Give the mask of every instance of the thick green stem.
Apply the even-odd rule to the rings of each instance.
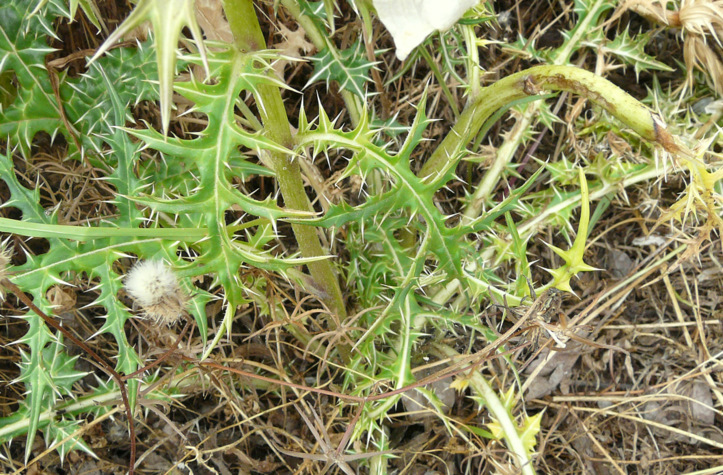
[[[539,110],[539,103],[533,102],[526,107],[521,116],[516,121],[502,146],[498,149],[495,159],[486,172],[481,182],[476,188],[463,213],[466,218],[473,219],[479,215],[484,205],[496,188],[505,169],[512,160],[517,150],[523,142],[526,131],[530,128]],[[597,23],[601,14],[611,7],[603,0],[597,0],[587,8],[587,12],[582,16],[582,20],[572,30],[569,39],[559,48],[551,54],[551,65],[564,65],[570,63],[570,57],[577,48],[582,40]]]
[[[258,51],[267,47],[251,0],[224,0],[224,7],[234,38],[236,47],[242,52]],[[271,85],[262,85],[257,88],[256,100],[265,130],[265,136],[289,149],[293,149],[293,141],[286,111],[278,87]],[[270,151],[270,158],[286,207],[297,210],[314,211],[306,194],[298,162],[292,156]],[[347,316],[337,276],[330,258],[308,264],[311,275],[317,285],[326,294],[322,297],[328,307],[342,319]],[[316,257],[328,255],[322,247],[315,227],[293,223],[292,227],[303,257]]]
[[[657,114],[650,110],[628,94],[602,77],[578,68],[569,66],[538,66],[504,78],[492,85],[481,90],[476,100],[465,108],[455,125],[422,168],[418,176],[432,179],[452,167],[461,159],[463,150],[484,124],[496,111],[516,100],[540,94],[543,90],[572,92],[583,96],[593,101],[630,127],[645,139],[658,143],[666,150],[675,154],[681,151]],[[482,199],[476,193],[464,214],[472,219],[477,216],[482,205]],[[450,297],[456,292],[456,285],[450,284],[433,299],[438,302]],[[530,225],[540,222],[541,218],[533,221]]]
[[[679,150],[672,137],[666,129],[662,120],[652,111],[621,89],[602,77],[579,68],[568,66],[538,66],[509,76],[482,90],[477,100],[465,109],[454,127],[435,151],[419,173],[423,177],[435,177],[449,166],[448,160],[460,160],[460,152],[494,112],[513,101],[529,96],[538,95],[545,91],[566,91],[586,97],[626,124],[645,139],[659,143],[669,152],[676,154]]]

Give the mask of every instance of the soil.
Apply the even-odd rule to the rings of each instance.
[[[595,226],[584,261],[601,270],[584,274],[572,283],[575,296],[561,301],[551,319],[588,317],[585,341],[571,341],[564,351],[549,351],[553,344],[543,331],[539,353],[529,348],[513,354],[526,387],[523,410],[530,416],[541,414],[535,461],[538,474],[679,474],[723,467],[723,381],[720,358],[723,353],[723,251],[719,234],[714,229],[708,238],[699,229],[659,226],[652,233],[661,240],[646,240],[662,211],[672,204],[687,184],[677,174],[664,184],[627,189],[627,199],[613,199]],[[251,474],[344,473],[340,467],[317,455],[337,448],[355,415],[354,408],[341,410],[337,399],[327,395],[307,394],[299,405],[292,389],[271,385],[254,385],[247,377],[213,373],[213,385],[186,388],[185,395],[170,402],[144,401],[136,417],[137,473]],[[448,416],[457,423],[446,427],[440,418],[413,414],[400,402],[385,425],[394,457],[388,463],[392,473],[421,474],[519,473],[509,462],[504,444],[472,431],[450,431],[448,427],[487,426],[490,416],[464,392],[449,392],[449,380],[439,380],[434,392],[445,395]],[[234,319],[233,338],[219,349],[229,358],[238,358],[238,368],[277,371],[290,381],[342,391],[337,370],[307,357],[291,335],[268,326],[272,323],[251,304]],[[429,95],[427,115],[436,120],[425,132],[430,139],[444,135],[454,122],[453,108],[424,60],[397,77],[401,64],[394,56],[392,40],[378,21],[374,20],[374,46],[381,51],[371,107],[407,126],[417,113],[413,106],[426,86]],[[69,223],[95,219],[113,192],[100,182],[68,182],[66,177],[86,173],[81,164],[64,160],[67,146],[62,139],[39,136],[34,139],[32,168],[17,157],[18,172],[30,188],[40,182],[42,200],[50,205],[78,195],[84,197],[68,219]],[[123,410],[99,422],[88,416],[84,438],[99,458],[72,451],[62,464],[57,452],[44,453],[45,441],[36,437],[29,474],[126,474],[130,448]],[[496,12],[505,12],[504,23],[478,25],[478,36],[503,42],[535,37],[537,48],[554,48],[564,41],[561,32],[575,23],[571,2],[501,0],[494,2]],[[569,97],[561,106],[550,131],[541,126],[534,156],[543,160],[617,145],[633,156],[642,152],[608,134],[609,144],[592,143],[591,135],[577,136],[568,125],[586,116],[589,108]],[[313,118],[321,104],[329,116],[349,120],[338,87],[319,83],[306,86],[314,67],[307,60],[287,63],[284,73],[292,89],[283,92],[291,123],[296,125],[302,103]],[[93,301],[93,283],[79,277],[66,312],[59,316],[74,333],[87,340],[101,356],[112,362],[115,344],[108,335],[93,336],[102,316],[99,310],[82,310]],[[55,24],[58,40],[49,61],[101,45],[108,33],[98,34],[79,8],[78,22]],[[663,91],[681,84],[682,43],[676,33],[658,29],[646,52],[675,69],[656,75]],[[492,43],[480,50],[485,84],[534,64],[508,54],[501,44]],[[24,321],[3,319],[0,379],[11,381],[17,377],[21,345],[7,346],[28,331]],[[143,350],[171,347],[182,328],[158,329],[142,321],[127,326],[128,340]],[[536,283],[550,279],[544,269],[560,266],[559,258],[542,241],[559,245],[566,240],[551,229],[528,247]],[[276,24],[295,32],[297,25],[284,9],[263,1],[257,5],[269,47],[286,47]],[[282,278],[255,269],[249,278],[269,278],[269,293],[286,296],[289,314],[320,308]],[[612,70],[606,77],[641,100],[654,85],[654,75],[629,68]],[[349,45],[360,35],[361,23],[351,7],[342,1],[333,39],[338,46]],[[0,471],[10,473],[21,468],[26,441],[21,437],[0,449]],[[448,214],[457,213],[469,187],[460,180],[438,194],[438,206]],[[119,1],[96,1],[104,21],[112,30],[130,13],[130,5]],[[24,397],[22,384],[7,384],[0,389],[2,417],[14,413]],[[634,13],[626,13],[606,28],[610,38],[625,24],[633,31],[653,31],[656,27]],[[168,373],[202,345],[193,332],[166,362]],[[515,376],[503,360],[492,360],[483,369],[489,378],[508,387]],[[160,128],[160,114],[156,103],[141,103],[132,110],[136,119]],[[510,121],[509,112],[489,130],[489,150],[502,146]],[[323,180],[330,180],[347,162],[333,155],[316,163]],[[465,162],[456,173],[468,183],[479,183],[486,168]],[[24,240],[14,236],[15,248],[39,255],[48,249],[43,239]],[[478,309],[482,319],[494,326],[507,313],[503,305]],[[539,164],[527,158],[530,147],[519,151],[520,175],[529,176]],[[98,373],[78,347],[68,344],[68,352],[81,355],[77,369]],[[4,315],[21,315],[22,304],[11,295],[3,305]],[[573,64],[595,71],[596,55],[574,57]],[[171,133],[180,136],[194,131],[177,118],[171,123]],[[449,333],[449,343],[469,348],[470,335]],[[72,76],[84,73],[84,61],[71,61],[64,70]],[[273,181],[261,178],[254,186],[271,196],[275,191]],[[691,250],[666,261],[658,259],[684,243]],[[213,327],[224,317],[221,305],[208,308]],[[351,473],[375,473],[370,467],[348,461]],[[369,451],[362,440],[349,445],[345,454]],[[464,107],[463,90],[451,89],[456,108]],[[417,156],[419,167],[434,147],[433,139]],[[92,374],[78,384],[85,391],[98,384]],[[2,208],[2,217],[19,218],[18,209]],[[0,199],[8,200],[7,186],[0,180]],[[289,251],[297,249],[292,237],[281,243]],[[313,456],[293,454],[302,443]],[[280,225],[281,235],[294,236],[289,226]],[[16,253],[14,265],[26,261],[22,253]],[[530,306],[539,305],[547,297],[541,294]],[[323,426],[309,422],[318,416]],[[211,372],[201,366],[191,371]],[[468,349],[480,350],[481,341]]]

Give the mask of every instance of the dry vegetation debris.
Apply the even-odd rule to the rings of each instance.
[[[572,281],[577,296],[565,299],[541,326],[540,348],[509,351],[503,358],[491,358],[478,367],[489,380],[504,388],[520,377],[526,414],[539,416],[540,429],[534,462],[539,473],[691,473],[723,465],[723,252],[719,228],[698,229],[690,220],[658,220],[690,184],[672,167],[667,178],[630,187],[603,205],[585,251],[585,262],[598,269]],[[374,473],[374,469],[357,462],[379,455],[349,433],[359,417],[354,408],[341,410],[337,399],[199,365],[188,367],[206,348],[198,334],[190,333],[173,353],[165,353],[179,338],[182,329],[159,327],[142,320],[127,324],[128,337],[145,362],[165,354],[168,369],[154,386],[172,377],[178,384],[178,394],[166,400],[152,397],[153,386],[140,389],[137,433],[139,473]],[[227,367],[344,393],[338,361],[316,360],[286,327],[306,327],[312,345],[354,347],[353,331],[361,330],[365,310],[349,299],[349,318],[338,322],[313,294],[314,282],[294,280],[260,269],[248,269],[243,279],[266,282],[265,292],[236,313],[230,333],[216,348]],[[416,348],[415,377],[430,384],[412,391],[388,413],[387,435],[394,449],[388,467],[393,473],[516,473],[501,442],[469,427],[489,427],[490,417],[466,390],[451,392],[448,364],[432,350],[432,342],[421,340]],[[645,89],[667,91],[660,108],[669,112],[699,83],[709,80],[712,92],[722,93],[723,71],[720,59],[721,1],[683,1],[676,12],[665,1],[631,0],[623,3],[605,26],[608,38],[629,30],[656,31],[645,51],[671,69],[655,73],[621,68],[596,51],[582,52],[574,64],[605,75],[638,98],[645,97]],[[374,46],[370,101],[383,119],[410,126],[417,113],[414,105],[427,94],[427,116],[434,119],[413,159],[419,168],[457,119],[466,91],[456,87],[453,73],[442,78],[434,66],[449,60],[433,38],[428,59],[404,69],[394,55],[391,39],[376,19],[369,43]],[[59,224],[93,223],[117,212],[109,202],[117,193],[90,164],[65,159],[69,145],[62,138],[39,135],[32,142],[31,161],[15,157],[15,171],[23,186],[38,188],[44,207],[57,210]],[[549,122],[539,126],[516,156],[512,184],[535,171],[544,162],[563,164],[577,153],[593,164],[598,153],[644,163],[651,151],[640,143],[630,144],[616,132],[599,133],[590,102],[562,94],[544,110]],[[560,46],[565,40],[560,32],[576,22],[572,2],[493,1],[498,21],[477,26],[478,37],[486,39],[481,60],[485,85],[534,64],[535,59],[512,53],[506,47],[520,36],[540,51]],[[268,46],[281,53],[273,69],[291,87],[282,93],[292,125],[298,123],[302,106],[311,118],[323,107],[329,117],[347,118],[340,90],[332,83],[308,83],[315,66],[307,57],[318,52],[288,11],[268,1],[256,5]],[[129,448],[122,407],[109,399],[115,409],[82,425],[83,437],[99,458],[71,451],[64,465],[39,437],[31,448],[34,473],[125,473]],[[57,318],[109,362],[118,351],[110,335],[96,335],[103,311],[95,303],[94,278],[78,274],[69,289],[54,286],[48,300],[58,303]],[[494,157],[515,132],[508,125],[526,119],[514,109],[490,126],[487,142],[456,171],[462,179],[437,192],[435,205],[449,215],[460,215],[469,197],[467,183],[480,183]],[[313,203],[317,210],[328,210],[331,203],[357,203],[363,186],[351,179],[338,180],[349,158],[330,150],[327,156],[307,157],[302,165],[309,195],[326,198]],[[10,296],[2,305],[0,380],[18,379],[23,346],[15,344],[27,330],[20,301]],[[68,58],[79,51],[96,51],[107,32],[100,35],[80,11],[77,22],[54,24],[58,37],[49,60]],[[550,280],[543,268],[556,269],[562,261],[545,242],[565,248],[565,235],[546,228],[527,248],[534,282]],[[490,301],[486,308],[468,309],[501,335],[515,318],[544,303],[545,293],[512,312],[504,301]],[[208,118],[175,94],[170,136],[189,137],[206,127]],[[231,33],[217,1],[197,0],[199,24],[208,40],[229,41]],[[339,4],[333,41],[344,51],[362,35],[362,22],[346,1]],[[7,242],[13,247],[13,266],[47,251],[43,238],[24,239],[13,234]],[[444,343],[471,352],[483,350],[486,341],[464,328],[449,328]],[[98,2],[99,18],[112,31],[131,11],[125,2]],[[559,325],[561,314],[592,343],[573,341],[558,349],[549,329]],[[146,100],[133,108],[133,128],[145,122],[162,129],[159,104]],[[0,417],[16,412],[24,389],[16,383],[0,388]],[[23,465],[23,437],[2,448],[3,471],[12,473]],[[256,192],[259,199],[276,195],[275,183],[267,177],[256,176],[237,186]],[[278,253],[297,250],[290,225],[279,222]],[[74,77],[84,73],[87,53],[58,64],[58,69]],[[221,301],[210,301],[206,309],[213,334],[224,317]],[[686,133],[686,119],[678,113],[667,121],[677,133]],[[439,408],[431,408],[424,389],[443,400]],[[85,390],[98,384],[92,375],[76,383]],[[3,207],[2,217],[19,219],[18,208]],[[719,142],[712,141],[710,161],[718,160]],[[336,241],[332,250],[343,258],[350,253]],[[211,288],[211,278],[197,278],[198,288]],[[0,180],[0,197],[6,202],[11,194]],[[80,347],[67,343],[70,355],[83,354]],[[504,265],[510,277],[516,273],[515,261]],[[95,370],[81,357],[78,370]],[[510,341],[525,345],[529,333]],[[246,98],[249,111],[257,111],[252,99]],[[678,73],[680,63],[686,64],[687,76]]]

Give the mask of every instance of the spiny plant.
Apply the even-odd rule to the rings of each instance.
[[[10,193],[2,207],[20,210],[21,219],[0,218],[2,232],[47,240],[46,253],[23,246],[27,261],[8,268],[13,286],[30,295],[37,308],[21,315],[27,331],[14,342],[20,350],[20,374],[12,383],[25,388],[26,397],[15,412],[0,420],[0,443],[25,436],[25,464],[30,459],[38,431],[63,458],[70,450],[93,451],[81,436],[85,417],[109,415],[124,391],[128,396],[130,424],[148,401],[177,399],[189,388],[216,378],[195,368],[235,371],[223,362],[222,346],[232,339],[234,321],[242,308],[252,305],[316,360],[339,367],[332,392],[261,374],[244,373],[259,389],[270,384],[338,396],[353,419],[343,442],[364,441],[372,450],[358,462],[385,474],[394,451],[385,422],[407,391],[422,385],[415,374],[420,348],[437,358],[454,362],[438,376],[457,376],[456,388],[472,387],[474,401],[491,413],[486,429],[465,423],[463,432],[506,442],[510,463],[526,474],[534,473],[533,456],[541,416],[529,416],[519,404],[519,383],[494,382],[478,370],[486,359],[509,355],[511,335],[523,325],[522,319],[501,336],[481,323],[476,311],[491,302],[512,306],[550,287],[571,291],[575,275],[595,269],[584,261],[586,242],[603,205],[591,213],[591,202],[666,175],[665,160],[688,168],[692,180],[683,198],[664,216],[682,219],[705,212],[705,230],[721,229],[719,183],[722,171],[704,160],[705,147],[692,152],[669,132],[660,116],[596,74],[570,66],[571,57],[593,51],[640,72],[671,69],[644,52],[651,35],[624,30],[611,42],[602,27],[615,2],[596,0],[574,1],[575,26],[563,32],[562,46],[546,50],[524,36],[504,46],[510,55],[547,64],[515,73],[483,88],[480,78],[480,28],[494,17],[490,4],[474,7],[454,29],[431,36],[409,59],[408,66],[426,63],[440,81],[452,74],[466,94],[466,104],[435,148],[425,147],[429,131],[428,90],[416,101],[414,117],[397,143],[390,119],[381,117],[371,103],[377,57],[371,43],[372,7],[368,2],[348,2],[361,20],[361,36],[341,49],[334,40],[335,2],[279,1],[273,7],[287,9],[317,48],[308,85],[321,82],[340,90],[350,119],[330,118],[321,99],[316,117],[310,118],[302,105],[293,134],[280,91],[296,92],[273,72],[274,51],[268,50],[251,0],[228,0],[223,6],[234,43],[204,40],[195,16],[193,0],[175,0],[173,16],[165,0],[143,0],[94,56],[83,74],[75,78],[45,66],[56,20],[75,17],[78,2],[19,0],[0,7],[0,74],[2,88],[0,177]],[[204,346],[175,366],[140,372],[146,364],[128,339],[128,320],[140,312],[128,299],[122,283],[135,258],[170,265],[188,301],[186,306]],[[551,130],[557,114],[544,99],[559,91],[580,95],[596,104],[597,123],[581,133],[597,137],[613,130],[650,158],[643,161],[607,156],[563,157],[528,174],[512,162],[518,148],[533,141],[536,120]],[[34,147],[41,132],[66,143],[65,155],[93,179],[113,188],[95,222],[69,225],[62,205],[49,210],[40,188],[28,188]],[[41,313],[54,314],[50,290],[74,285],[92,288],[93,301],[87,304],[105,318],[92,339],[112,335],[116,371],[124,384],[99,373],[93,390],[82,392],[77,383],[88,374],[75,368],[79,357],[69,355],[62,332],[50,330]],[[468,186],[454,213],[439,205],[439,196],[460,179],[460,164],[471,164],[491,128],[508,109],[516,119],[480,184]],[[356,193],[314,210],[304,186],[305,165],[338,162],[349,157],[336,174],[337,182],[354,184]],[[548,244],[564,263],[548,271],[551,280],[533,287],[527,244],[545,228],[557,229],[570,243],[568,249]],[[282,280],[290,281],[318,300],[317,317],[283,318],[289,309],[282,300],[263,298]],[[133,107],[144,101],[160,101],[160,130],[134,120]],[[485,340],[486,347],[466,359],[443,341],[446,335]],[[154,31],[146,41],[117,45],[116,41],[149,19]],[[445,416],[437,394],[422,392],[451,432],[462,427]],[[191,116],[202,128],[184,134],[170,125]],[[318,236],[333,240],[343,259],[333,259]],[[177,53],[179,37],[186,26],[195,40]],[[219,322],[208,311],[219,300],[225,309]],[[500,195],[499,188],[513,177],[523,183]],[[79,3],[99,26],[93,2]],[[271,183],[279,190],[259,197],[261,183]],[[336,455],[340,468],[357,457]],[[449,86],[442,84],[446,97],[454,98]],[[282,369],[294,375],[291,362]]]

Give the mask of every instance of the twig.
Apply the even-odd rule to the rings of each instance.
[[[151,363],[144,367],[130,374],[123,376],[121,380],[125,381],[143,373],[144,372],[158,365],[170,356],[177,349],[179,345],[181,340],[183,339],[191,325],[193,321],[189,320],[186,324],[174,343],[169,350],[164,353],[157,359]]]
[[[86,352],[95,361],[97,367],[110,376],[118,385],[121,396],[127,415],[130,440],[130,450],[129,475],[134,475],[136,452],[135,428],[132,409],[129,401],[125,384],[122,376],[117,372],[102,358],[97,354],[84,342],[75,336],[63,327],[34,304],[26,294],[17,286],[7,279],[1,279],[0,285],[14,293],[16,297],[30,309],[43,319],[47,324],[60,332],[67,338]]]

